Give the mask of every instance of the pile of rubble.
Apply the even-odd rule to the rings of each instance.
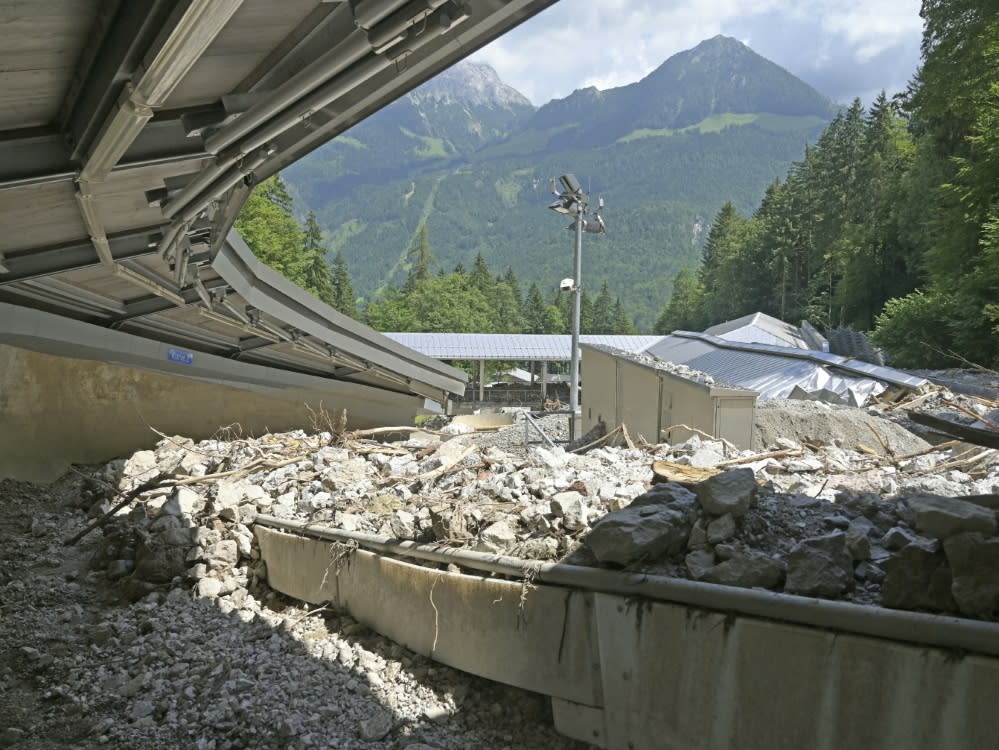
[[[175,750],[354,748],[393,750],[463,750],[468,747],[549,750],[569,750],[577,745],[553,731],[548,699],[447,668],[412,653],[365,628],[343,612],[303,606],[255,583],[244,524],[214,509],[217,497],[198,502],[205,488],[154,491],[131,498],[102,528],[66,545],[121,500],[105,483],[118,481],[124,461],[82,475],[72,473],[50,486],[0,481],[0,711],[0,749],[53,750],[70,747]],[[176,445],[168,440],[152,456],[173,472]],[[222,454],[201,458],[202,466],[229,466]],[[216,443],[237,455],[251,443]],[[142,453],[127,466],[138,468],[149,455]]]
[[[953,444],[931,446],[892,423],[858,410],[809,402],[791,402],[760,409],[760,424],[779,421],[782,434],[762,451],[738,451],[723,442],[695,436],[681,444],[634,447],[598,447],[581,454],[539,446],[518,454],[498,447],[495,436],[479,445],[475,435],[439,436],[417,432],[406,440],[384,443],[358,432],[294,433],[231,442],[164,439],[155,450],[138,452],[122,466],[122,488],[141,492],[117,514],[126,520],[105,536],[94,562],[136,599],[175,580],[188,580],[198,595],[217,600],[223,609],[238,608],[267,575],[255,552],[251,527],[257,514],[321,523],[345,530],[534,559],[620,567],[715,583],[985,618],[999,616],[999,567],[986,564],[998,555],[999,452],[974,449],[971,461]]]
[[[270,590],[251,527],[259,514],[326,524],[344,530],[535,559],[645,571],[698,581],[985,619],[999,618],[999,451],[948,441],[934,446],[870,412],[809,402],[787,402],[760,407],[757,428],[766,442],[747,452],[705,436],[674,445],[601,445],[576,454],[560,448],[523,447],[523,425],[495,433],[444,435],[411,429],[349,432],[342,423],[324,432],[206,440],[166,437],[156,446],[43,490],[6,482],[0,490],[12,511],[0,527],[7,562],[0,574],[0,660],[0,713],[14,717],[0,747],[51,747],[35,741],[40,725],[71,744],[141,747],[376,747],[418,750],[466,747],[570,747],[551,730],[542,699],[441,668],[369,632],[341,611],[308,611]],[[131,603],[104,611],[92,607],[94,594]]]

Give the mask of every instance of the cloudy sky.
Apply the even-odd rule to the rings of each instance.
[[[839,103],[848,103],[858,96],[867,104],[883,88],[890,94],[903,90],[918,66],[922,23],[919,16],[920,0],[562,0],[476,54],[472,59],[490,64],[504,80],[539,105],[590,85],[605,89],[637,81],[674,54],[718,34],[735,37]]]

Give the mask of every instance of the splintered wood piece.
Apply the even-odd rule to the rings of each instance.
[[[688,487],[693,486],[715,475],[722,473],[722,469],[710,468],[699,468],[663,460],[656,460],[652,465],[654,484],[670,482]]]

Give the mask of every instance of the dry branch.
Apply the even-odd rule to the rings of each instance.
[[[456,467],[467,457],[477,450],[476,446],[470,445],[464,448],[454,461],[450,462],[418,476],[414,478],[413,482],[424,482],[438,477],[447,473]]]
[[[124,507],[136,497],[144,492],[164,486],[171,486],[170,483],[161,482],[158,476],[143,482],[128,492],[122,495],[122,499],[106,512],[86,526],[79,532],[63,542],[64,546],[72,546],[92,531],[108,522],[112,516]]]
[[[622,423],[620,427],[621,427],[621,433],[624,440],[626,446],[630,449],[634,449],[635,445],[630,436],[627,429],[626,425]]]
[[[712,441],[720,441],[727,447],[738,453],[739,449],[733,444],[726,439],[714,436],[700,430],[684,424],[677,424],[660,430],[660,436],[666,435],[668,437],[670,432],[675,429],[683,429],[701,436]]]
[[[976,420],[988,425],[995,429],[999,429],[999,424],[987,417],[982,415],[979,415],[973,411],[954,401],[943,399],[943,403],[953,407]]]
[[[623,425],[622,425],[615,428],[609,432],[592,442],[569,451],[571,453],[580,453],[603,444],[609,440],[613,436],[619,434],[622,430]]]
[[[719,467],[751,463],[756,461],[770,458],[799,457],[804,454],[803,449],[779,449],[742,457],[725,461],[718,464]]]

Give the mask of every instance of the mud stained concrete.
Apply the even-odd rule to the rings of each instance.
[[[223,427],[235,424],[242,435],[259,435],[271,431],[310,428],[321,407],[334,416],[347,409],[350,429],[392,424],[409,424],[423,400],[359,385],[329,380],[329,389],[301,388],[245,389],[95,361],[53,356],[0,344],[0,477],[47,483],[60,476],[73,463],[99,463],[152,446],[161,438],[153,430],[200,439],[213,435]]]

